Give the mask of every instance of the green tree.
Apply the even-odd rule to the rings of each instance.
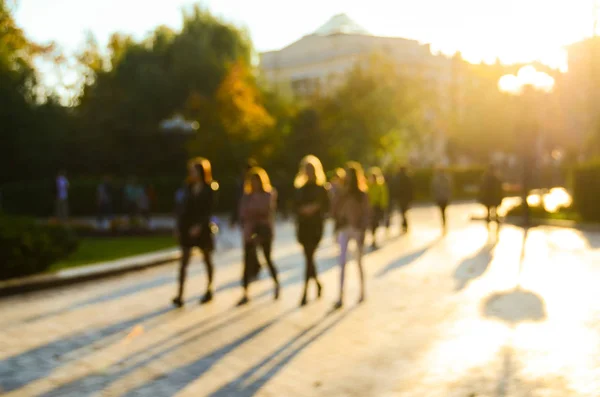
[[[45,173],[49,167],[56,167],[55,154],[60,151],[60,135],[66,128],[66,113],[54,98],[46,98],[40,94],[33,62],[36,57],[51,53],[53,49],[52,45],[42,46],[28,40],[24,33],[17,25],[5,0],[0,0],[0,183],[15,181]],[[49,147],[55,150],[49,151]]]
[[[394,61],[381,56],[374,55],[349,72],[346,82],[331,97],[326,97],[318,104],[319,124],[322,139],[329,149],[331,158],[338,161],[354,159],[366,163],[378,163],[389,153],[394,153],[417,142],[423,134],[427,133],[426,113],[435,108],[428,86],[420,78],[403,74]]]

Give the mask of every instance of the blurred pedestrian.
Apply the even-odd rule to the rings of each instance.
[[[148,201],[148,205],[146,217],[147,223],[150,228],[152,228],[152,213],[156,210],[157,206],[157,196],[155,188],[152,184],[148,184],[145,189],[145,191]]]
[[[406,167],[402,166],[399,170],[399,172],[393,183],[393,190],[395,190],[395,194],[397,199],[397,203],[402,220],[401,224],[403,232],[407,232],[409,227],[407,215],[413,200],[413,184],[412,179],[409,175]]]
[[[184,210],[185,201],[187,192],[187,183],[185,183],[176,190],[174,197],[175,209],[174,208],[175,220],[179,219],[182,215]]]
[[[244,167],[242,167],[240,176],[236,184],[235,197],[230,218],[230,227],[234,227],[241,222],[239,218],[240,212],[239,212],[241,200],[244,195],[244,192],[247,174],[252,168],[257,167],[256,161],[252,159],[248,159]]]
[[[442,225],[444,232],[447,230],[447,221],[446,210],[451,198],[452,190],[452,183],[450,177],[444,168],[437,168],[435,171],[431,186],[432,196],[441,213]]]
[[[311,279],[315,281],[317,289],[317,295],[320,299],[322,292],[322,286],[318,279],[314,256],[323,235],[325,219],[329,209],[329,196],[325,187],[326,177],[320,160],[312,154],[301,160],[299,172],[294,183],[296,189],[296,200],[295,204],[296,214],[297,239],[303,248],[305,257],[305,280],[303,293],[300,304],[302,306],[306,305],[307,299],[308,284]]]
[[[173,304],[177,307],[181,307],[184,303],[183,298],[188,266],[193,248],[198,247],[203,254],[207,275],[207,281],[206,294],[200,299],[201,304],[209,302],[213,299],[213,277],[214,269],[212,255],[214,248],[214,238],[211,223],[211,219],[214,209],[216,192],[219,186],[212,178],[211,164],[206,158],[195,158],[188,163],[188,177],[185,192],[177,221],[177,233],[182,252],[179,271],[179,284],[177,296],[173,300]]]
[[[147,188],[140,184],[137,187],[138,190],[136,194],[137,198],[137,203],[136,203],[138,210],[139,214],[143,220],[143,224],[146,228],[150,226],[150,208],[151,206]]]
[[[98,214],[97,218],[98,226],[102,228],[106,228],[107,227],[106,223],[109,222],[112,215],[113,195],[113,190],[110,176],[105,176],[102,182],[98,185],[97,190],[97,200]]]
[[[371,210],[370,211],[370,228],[372,236],[372,248],[377,249],[377,230],[384,220],[385,215],[389,204],[389,191],[380,167],[372,167],[368,173],[368,193]]]
[[[69,192],[70,184],[68,180],[66,175],[66,171],[62,170],[58,173],[55,183],[56,189],[56,215],[59,221],[66,222],[68,218],[69,214]]]
[[[344,186],[346,174],[346,171],[342,168],[336,168],[333,173],[333,175],[330,182],[329,191],[330,202],[332,203],[339,199],[344,190]],[[333,216],[334,226],[334,236],[337,242],[338,233],[339,229],[339,222],[333,214],[329,214]]]
[[[279,298],[280,288],[276,269],[271,256],[274,233],[274,221],[277,199],[277,192],[272,187],[268,175],[264,169],[257,167],[248,170],[244,188],[244,194],[240,201],[240,213],[239,217],[242,227],[244,246],[244,268],[242,284],[243,288],[243,296],[237,305],[243,305],[249,302],[248,293],[250,282],[255,279],[260,268],[257,252],[258,246],[262,248],[270,273],[275,285],[274,292],[275,301]]]
[[[124,188],[123,194],[124,196],[125,210],[129,217],[129,222],[132,226],[136,217],[139,216],[140,210],[139,206],[140,198],[140,189],[138,185],[137,180],[135,176],[131,176],[128,180]]]
[[[339,233],[340,257],[339,261],[341,270],[340,279],[340,292],[338,301],[334,304],[334,309],[340,309],[343,305],[345,270],[347,259],[347,253],[349,244],[351,240],[355,241],[357,248],[357,258],[360,280],[360,303],[365,299],[364,273],[362,263],[363,257],[365,233],[369,223],[370,216],[369,199],[367,191],[368,190],[363,170],[360,164],[355,162],[350,162],[347,166],[343,193],[332,203],[334,216],[338,219],[340,229]]]
[[[486,218],[488,225],[494,221],[499,224],[498,208],[502,203],[504,194],[501,180],[497,173],[495,166],[491,164],[486,172],[484,173],[480,187],[480,195],[479,200],[486,208]]]

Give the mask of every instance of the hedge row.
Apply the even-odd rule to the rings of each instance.
[[[477,197],[479,188],[485,168],[481,167],[472,167],[468,168],[452,168],[448,170],[453,182],[453,199],[459,200],[466,199],[473,199]],[[417,169],[412,172],[413,183],[414,187],[415,200],[420,201],[431,200],[431,185],[434,173],[433,169],[425,168],[423,169]]]
[[[78,246],[78,239],[72,231],[60,225],[43,225],[30,218],[0,215],[0,280],[40,273],[45,271],[55,262],[67,256],[76,250]]]
[[[5,213],[43,217],[54,214],[55,208],[55,196],[54,181],[39,181],[35,182],[25,182],[2,186],[0,191],[2,198],[2,207]],[[97,205],[96,201],[97,187],[101,180],[92,178],[84,179],[70,179],[69,199],[70,213],[75,216],[88,215],[95,215],[97,211]],[[157,198],[153,204],[152,211],[156,213],[171,213],[174,208],[174,193],[182,184],[181,177],[170,177],[166,176],[139,180],[144,185],[153,187]],[[126,212],[123,191],[125,180],[113,180],[113,212],[117,214]],[[234,196],[235,182],[225,183],[220,182],[219,209],[230,208]]]
[[[2,201],[2,207],[6,213],[23,215],[40,216],[51,216],[54,212],[54,180],[33,182],[25,182],[8,185],[1,187]],[[101,179],[89,178],[83,179],[71,179],[70,184],[69,201],[71,214],[75,216],[96,214],[96,190]],[[174,206],[174,193],[181,186],[182,180],[180,176],[165,176],[152,178],[142,179],[140,183],[153,186],[157,198],[151,210],[155,213],[172,213]],[[452,176],[455,190],[454,199],[468,199],[476,197],[476,187],[479,185],[484,168],[457,168],[449,170]],[[413,178],[415,189],[415,199],[420,200],[428,200],[430,196],[430,188],[433,170],[429,169],[418,169],[413,171]],[[220,185],[218,204],[218,211],[225,212],[231,211],[235,201],[236,189],[236,180],[219,181]],[[126,180],[113,180],[113,213],[126,213],[123,201],[123,188]],[[293,176],[283,180],[272,181],[279,191],[281,205],[289,201],[293,195]]]
[[[574,209],[580,214],[582,221],[595,222],[600,222],[600,163],[593,163],[591,164],[583,165],[573,170],[571,175],[571,179],[573,198],[573,203]]]

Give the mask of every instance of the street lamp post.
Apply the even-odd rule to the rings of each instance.
[[[539,140],[539,112],[541,95],[552,92],[554,85],[554,80],[550,75],[538,71],[532,66],[525,66],[518,71],[517,75],[506,75],[501,77],[498,83],[499,91],[521,98],[518,135],[520,139],[517,143],[520,147],[522,187],[521,191],[523,210],[523,222],[525,227],[530,225],[530,209],[527,200],[530,188],[532,170],[535,165],[537,144]]]

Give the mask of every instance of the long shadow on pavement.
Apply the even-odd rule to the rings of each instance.
[[[56,369],[68,363],[81,358],[86,355],[105,347],[127,335],[131,328],[159,318],[169,312],[178,315],[169,307],[165,307],[131,319],[97,329],[85,330],[69,336],[0,361],[0,389],[6,392],[16,390],[47,376]],[[194,328],[212,323],[228,312],[220,312],[195,325]],[[148,327],[145,332],[149,331]]]
[[[134,326],[141,325],[170,311],[171,307],[165,307],[131,319],[97,329],[87,330],[80,332],[6,359],[0,362],[0,387],[5,391],[10,391],[18,389],[27,385],[50,374],[53,370],[70,361],[69,355],[77,350],[85,348],[90,351],[94,350],[91,345],[97,346],[101,343],[109,344],[111,337],[124,333]],[[282,282],[282,286],[288,286],[303,281],[303,265],[294,262],[281,268],[283,273],[294,270],[302,270],[294,276],[287,278]],[[335,258],[325,261],[325,267],[321,267],[322,272],[328,270],[337,263]],[[239,286],[239,281],[234,281],[221,286],[220,290]],[[257,296],[251,297],[255,300],[272,293],[267,290]],[[195,297],[188,300],[196,299]]]
[[[408,265],[412,263],[421,257],[441,240],[441,237],[430,242],[422,248],[402,256],[390,263],[375,274],[375,278],[381,278],[385,276],[389,273],[400,268]]]
[[[177,280],[176,270],[168,275],[163,275],[147,281],[137,282],[132,285],[117,289],[108,293],[84,300],[66,307],[29,317],[10,325],[24,324],[35,322],[89,306],[113,301],[133,295],[150,289],[159,287],[170,284],[175,284]],[[216,293],[240,286],[240,281],[235,280],[218,286],[215,291]],[[189,278],[205,272],[202,264],[189,269]],[[278,269],[281,274],[299,267],[297,263],[291,263]],[[278,259],[278,261],[284,262],[299,254],[299,252],[295,252]],[[329,247],[329,245],[325,245],[320,251]]]
[[[245,343],[251,340],[297,309],[292,309],[285,312],[255,328],[241,337],[209,353],[186,365],[175,369],[169,373],[160,376],[144,384],[133,390],[128,391],[123,397],[144,396],[174,396],[188,385],[208,371],[220,360],[228,354]],[[187,343],[192,342],[197,338],[190,338],[175,346],[156,354],[144,361],[144,365],[167,354],[175,348],[185,345]],[[44,397],[61,396],[65,394],[52,394]]]
[[[488,242],[476,253],[472,256],[464,259],[455,270],[454,275],[456,283],[456,290],[459,291],[465,288],[473,280],[482,276],[487,270],[493,258],[493,251],[496,245],[495,243]]]
[[[291,339],[282,345],[275,351],[232,381],[210,395],[210,397],[223,397],[235,395],[236,396],[249,397],[254,395],[270,380],[289,364],[297,355],[341,322],[355,308],[352,308],[336,317],[317,332],[307,338],[304,338],[315,330],[324,322],[328,319],[328,316],[324,317],[303,330]],[[255,375],[261,372],[270,366],[269,370],[263,373],[259,378],[255,379]],[[247,382],[252,379],[254,379],[251,383]]]
[[[67,363],[93,351],[108,345],[120,334],[125,335],[132,327],[143,324],[171,311],[171,307],[164,307],[128,320],[96,329],[82,331],[69,336],[0,361],[0,388],[5,391],[12,391],[25,386],[48,375],[54,370]],[[298,263],[292,262],[280,269],[280,274],[296,270],[295,274],[282,280],[282,286],[288,286],[304,282],[304,265],[302,260]],[[325,272],[336,266],[338,262],[337,254],[323,259],[318,260],[319,272]],[[221,290],[239,286],[239,282],[235,281],[226,284],[220,287]],[[255,300],[272,293],[269,289],[251,298]],[[293,254],[284,258],[288,260],[298,254]],[[78,350],[82,350],[81,354],[72,357]],[[215,316],[215,318],[226,313],[222,312]],[[322,249],[329,249],[329,244]]]
[[[48,397],[95,395],[120,379],[149,364],[154,361],[158,360],[179,348],[195,341],[202,337],[218,332],[224,328],[252,315],[261,307],[265,306],[263,303],[218,323],[199,332],[194,331],[208,324],[213,318],[194,324],[150,345],[139,351],[130,355],[111,366],[112,371],[104,373],[94,373],[61,386],[42,395]],[[171,340],[176,342],[170,344]]]
[[[6,392],[18,389],[49,374],[56,368],[69,361],[68,355],[77,350],[95,345],[100,340],[114,336],[136,325],[158,317],[170,311],[171,307],[164,307],[131,319],[97,329],[85,330],[69,336],[0,361],[0,389]]]

